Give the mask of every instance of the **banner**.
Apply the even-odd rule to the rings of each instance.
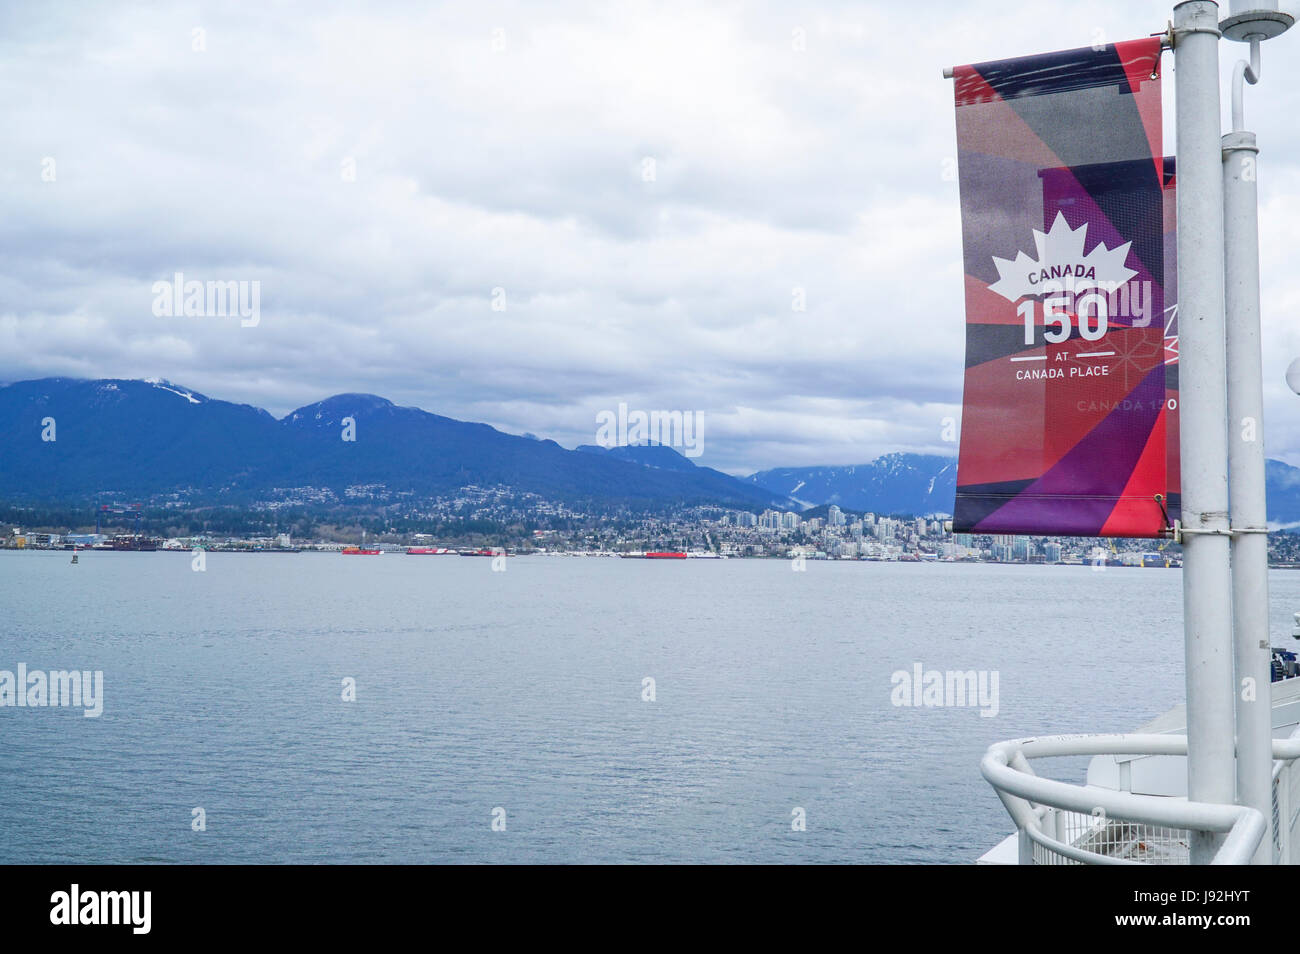
[[[1177,362],[1173,161],[1163,156],[1159,38],[960,67],[954,70],[967,320],[965,385],[954,530],[965,533],[1159,537],[1178,515]]]

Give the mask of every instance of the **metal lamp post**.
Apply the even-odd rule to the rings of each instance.
[[[1244,129],[1244,84],[1259,81],[1259,44],[1288,30],[1295,18],[1278,10],[1276,0],[1232,0],[1228,17],[1218,22],[1218,5],[1210,0],[1189,0],[1174,7],[1173,37],[1177,101],[1179,311],[1184,588],[1189,800],[1217,803],[1239,802],[1271,820],[1271,642],[1268,625],[1267,535],[1262,414],[1263,405],[1255,135]],[[1232,93],[1233,131],[1220,138],[1218,48],[1220,36],[1250,44],[1250,61],[1236,65]],[[1208,834],[1192,835],[1192,863],[1208,863],[1221,840]],[[1271,839],[1263,840],[1254,858],[1257,864],[1268,861]]]
[[[1176,88],[1180,424],[1184,612],[1188,753],[1188,800],[1229,805],[1234,802],[1234,709],[1230,556],[1226,372],[1224,305],[1223,179],[1219,106],[1218,5],[1210,0],[1188,0],[1174,7],[1173,39]],[[1193,864],[1209,863],[1220,846],[1223,837],[1206,832],[1192,832],[1190,850]]]
[[[1255,134],[1244,129],[1244,83],[1256,84],[1260,75],[1260,42],[1283,33],[1294,21],[1292,15],[1278,11],[1276,0],[1234,0],[1220,28],[1226,38],[1250,44],[1250,61],[1241,60],[1234,68],[1232,91],[1232,131],[1221,138],[1224,192],[1226,341],[1228,382],[1229,456],[1232,537],[1231,542],[1237,750],[1236,779],[1237,803],[1255,808],[1272,823],[1271,789],[1271,639],[1268,617],[1268,548],[1263,431],[1263,392],[1257,204],[1257,150]],[[1262,841],[1254,860],[1257,865],[1270,862],[1271,839]]]

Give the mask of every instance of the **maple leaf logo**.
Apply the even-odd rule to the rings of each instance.
[[[1084,254],[1088,224],[1084,223],[1079,229],[1071,229],[1062,213],[1058,213],[1048,233],[1032,230],[1038,258],[1032,258],[1020,251],[1014,261],[993,256],[993,262],[999,273],[999,280],[989,286],[992,291],[1013,302],[1025,297],[1096,287],[1112,290],[1125,284],[1139,273],[1125,265],[1132,242],[1126,242],[1113,250],[1100,243],[1088,254]]]

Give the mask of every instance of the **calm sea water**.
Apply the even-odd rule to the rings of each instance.
[[[644,561],[536,557],[511,558],[502,574],[487,559],[209,554],[206,573],[192,572],[188,554],[90,553],[74,568],[65,553],[0,552],[0,669],[101,669],[105,680],[105,713],[92,720],[78,710],[0,708],[0,862],[970,862],[1012,829],[977,768],[989,743],[1034,732],[1127,731],[1180,701],[1183,692],[1180,573],[1173,570],[810,562],[801,574],[784,561]],[[987,719],[975,708],[908,708],[891,705],[891,673],[920,662],[928,669],[998,671],[999,713]],[[1274,642],[1289,641],[1291,612],[1300,609],[1300,573],[1273,572]],[[194,807],[205,808],[207,831],[190,830]],[[356,679],[356,702],[341,700],[345,677]],[[795,807],[806,812],[806,831],[791,830]],[[655,679],[655,701],[642,701],[644,678]],[[497,807],[505,809],[506,831],[491,830]]]

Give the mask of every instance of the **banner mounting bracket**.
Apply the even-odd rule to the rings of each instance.
[[[1266,535],[1270,532],[1267,528],[1253,527],[1218,529],[1199,529],[1185,528],[1181,526],[1181,521],[1176,521],[1173,528],[1173,538],[1175,542],[1182,543],[1184,537],[1196,535],[1206,535],[1236,537],[1240,535],[1255,534],[1262,534]]]

